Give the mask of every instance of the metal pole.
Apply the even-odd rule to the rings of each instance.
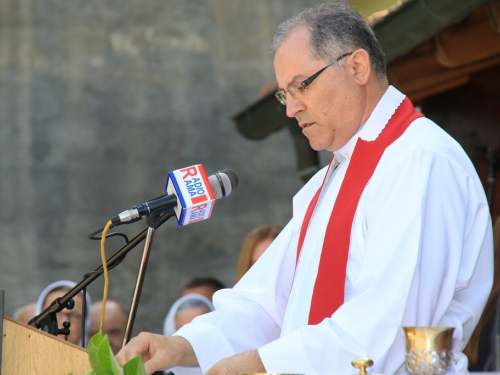
[[[144,281],[151,248],[153,240],[154,234],[155,229],[151,227],[148,229],[143,251],[143,254],[139,271],[132,301],[129,315],[123,340],[122,347],[126,345],[130,341],[137,310],[138,305]]]

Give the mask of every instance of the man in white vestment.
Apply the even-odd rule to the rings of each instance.
[[[334,155],[330,164],[315,175],[293,198],[293,217],[275,241],[234,288],[218,291],[214,296],[215,311],[197,318],[170,337],[144,333],[132,339],[116,357],[121,365],[140,353],[149,371],[172,368],[175,374],[240,374],[244,373],[349,374],[356,372],[350,362],[357,357],[370,357],[374,362],[371,372],[382,374],[406,373],[404,326],[454,326],[452,373],[466,372],[467,359],[461,352],[479,319],[491,288],[493,272],[493,252],[490,215],[483,188],[473,165],[459,144],[434,123],[417,112],[403,94],[387,83],[384,56],[371,30],[357,12],[343,4],[331,3],[308,9],[280,25],[273,44],[275,71],[279,87],[276,97],[286,108],[287,115],[295,118],[314,150],[330,150]]]

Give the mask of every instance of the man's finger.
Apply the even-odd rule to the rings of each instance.
[[[138,355],[142,355],[144,361],[149,360],[149,353],[150,341],[146,334],[142,333],[135,337],[124,347],[123,347],[115,357],[115,358],[119,365],[123,367],[125,363],[132,359]]]

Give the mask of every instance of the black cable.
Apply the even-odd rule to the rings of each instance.
[[[104,229],[104,227],[101,228],[95,231],[88,235],[88,238],[92,240],[101,240],[102,238],[102,236],[96,236],[96,234],[103,231]],[[123,233],[118,233],[108,233],[106,234],[106,238],[114,237],[115,236],[119,236],[124,238],[126,243],[130,242],[129,241],[128,237]]]
[[[96,234],[103,231],[105,227],[103,227],[88,235],[88,238],[92,240],[101,240],[103,236],[97,236]],[[129,242],[129,240],[126,234],[118,232],[116,233],[108,233],[106,234],[106,238],[115,237],[115,236],[119,236],[124,238],[127,245]],[[116,259],[112,264],[108,265],[108,270],[110,270],[114,268],[122,262],[125,258],[126,254],[125,254],[119,258]],[[84,278],[87,278],[92,275],[100,275],[105,271],[102,269],[100,270],[96,270],[88,272],[84,274]]]

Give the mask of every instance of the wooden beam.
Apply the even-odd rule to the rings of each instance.
[[[476,10],[458,24],[453,25],[444,30],[432,39],[424,42],[406,55],[396,60],[388,66],[388,76],[390,83],[406,94],[410,99],[417,101],[436,94],[467,83],[470,79],[470,74],[483,69],[500,64],[500,12],[500,0],[493,0]]]

